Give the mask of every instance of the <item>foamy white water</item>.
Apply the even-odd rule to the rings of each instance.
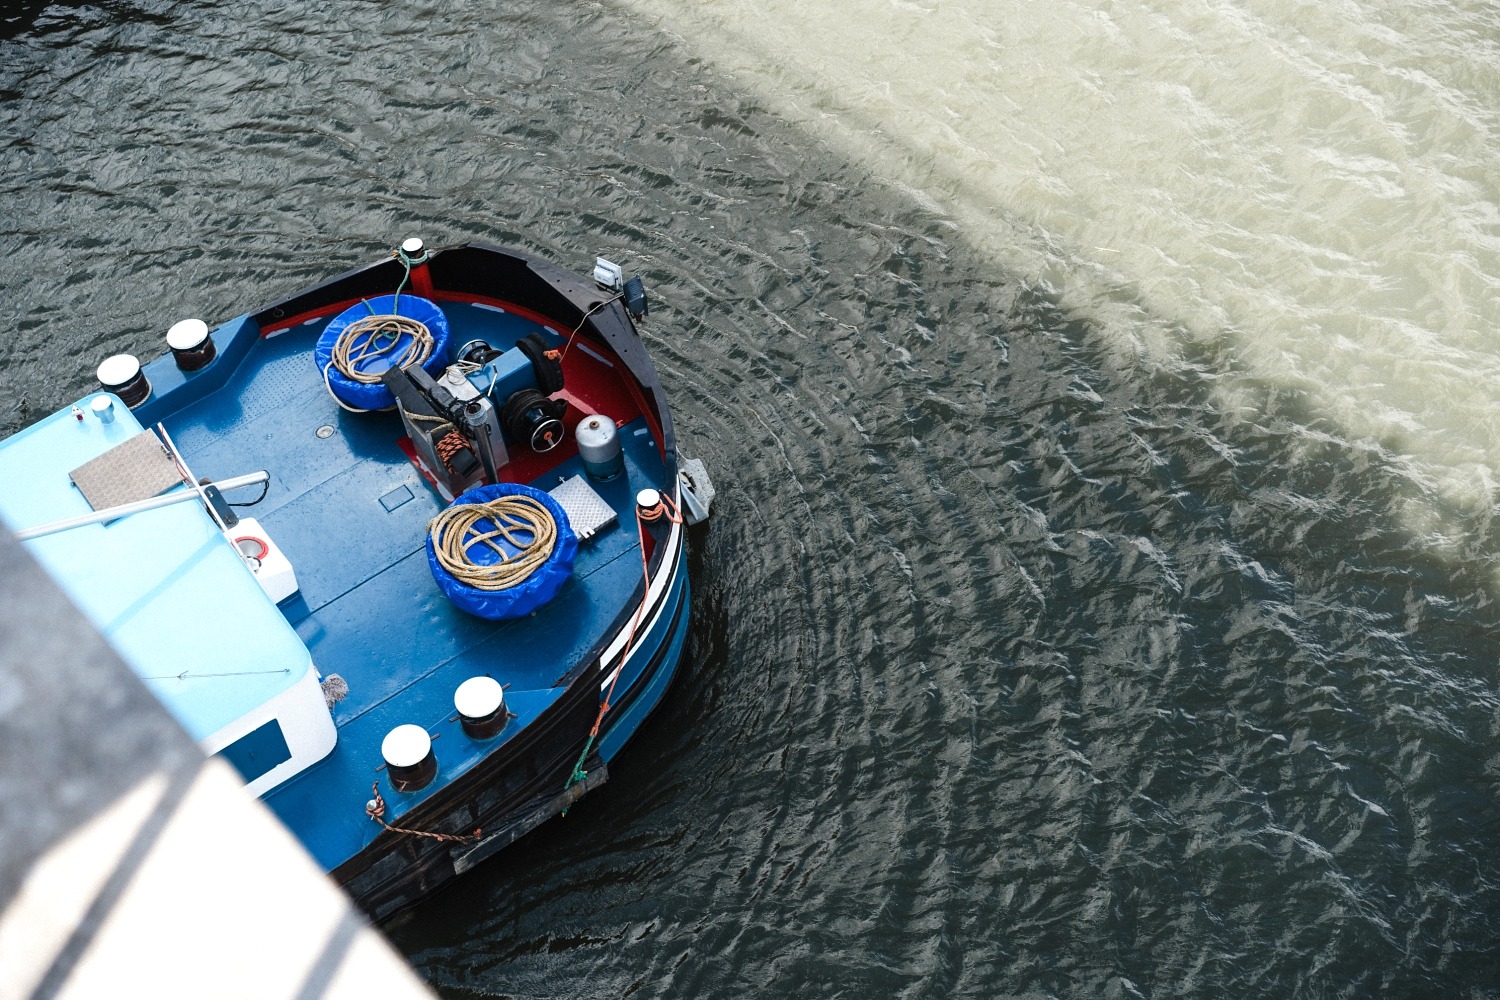
[[[1090,0],[1062,3],[1027,0],[718,0],[624,0],[785,116],[951,217],[958,231],[1006,268],[1045,282],[1127,356],[1171,366],[1190,340],[1233,343],[1237,370],[1218,373],[1220,398],[1228,412],[1291,390],[1353,445],[1378,448],[1449,502],[1471,510],[1488,509],[1500,453],[1500,348],[1500,44],[1494,5],[1266,0]]]

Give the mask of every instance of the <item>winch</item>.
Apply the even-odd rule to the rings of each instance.
[[[478,484],[498,482],[498,471],[509,462],[509,449],[551,450],[563,441],[567,403],[550,397],[564,387],[561,362],[539,334],[529,334],[508,351],[500,351],[480,339],[462,345],[456,361],[434,377],[416,365],[386,370],[382,380],[392,393],[416,457],[449,499]]]

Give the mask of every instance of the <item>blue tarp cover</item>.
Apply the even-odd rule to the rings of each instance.
[[[433,353],[421,367],[434,376],[446,367],[449,327],[442,310],[432,301],[415,295],[401,294],[398,303],[395,295],[380,296],[363,301],[345,310],[327,324],[316,345],[315,359],[320,375],[326,370],[330,388],[338,399],[350,406],[366,410],[385,409],[394,406],[394,398],[382,383],[366,384],[351,379],[329,364],[339,337],[350,324],[373,315],[399,315],[420,321],[427,326],[434,339]],[[385,370],[405,350],[411,339],[404,334],[391,352],[370,358],[355,366],[360,372],[378,373]]]
[[[498,591],[485,591],[470,586],[453,577],[438,562],[431,533],[426,538],[426,551],[430,569],[439,587],[455,606],[471,614],[488,619],[503,619],[523,617],[553,599],[571,575],[578,544],[576,536],[561,505],[547,493],[522,484],[502,483],[472,488],[456,498],[450,506],[490,502],[510,496],[528,496],[538,501],[552,514],[557,526],[557,539],[552,553],[546,562],[521,584]],[[468,550],[473,561],[484,563],[498,562],[498,556],[486,545],[476,545]],[[491,531],[494,526],[487,518],[476,524],[478,530]]]

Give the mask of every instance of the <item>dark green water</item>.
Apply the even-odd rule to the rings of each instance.
[[[1495,538],[1486,505],[1456,506],[1321,415],[1303,394],[1246,375],[1226,337],[1169,360],[1128,362],[1046,284],[997,270],[949,217],[789,127],[655,26],[607,5],[347,2],[310,6],[165,2],[23,9],[2,24],[0,140],[0,430],[12,431],[88,390],[96,360],[122,349],[150,356],[170,322],[194,314],[216,322],[419,234],[439,246],[476,238],[518,246],[581,269],[599,252],[644,275],[655,296],[648,334],[688,451],[710,463],[720,501],[696,552],[693,658],[651,727],[596,795],[387,930],[442,995],[460,997],[1500,996],[1500,701],[1496,692]],[[1230,373],[1254,390],[1232,413],[1217,402],[1215,384]],[[1412,526],[1415,506],[1447,526],[1443,547]]]

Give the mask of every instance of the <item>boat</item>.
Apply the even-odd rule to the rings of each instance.
[[[662,700],[685,655],[690,615],[688,529],[707,518],[713,490],[703,463],[681,457],[663,387],[638,330],[649,309],[644,283],[603,258],[584,276],[527,253],[474,242],[438,251],[410,238],[385,257],[212,327],[198,318],[169,324],[164,354],[147,362],[117,354],[98,364],[99,388],[0,442],[0,517],[207,754],[227,763],[372,919],[386,920],[562,812],[609,779],[609,769]]]

